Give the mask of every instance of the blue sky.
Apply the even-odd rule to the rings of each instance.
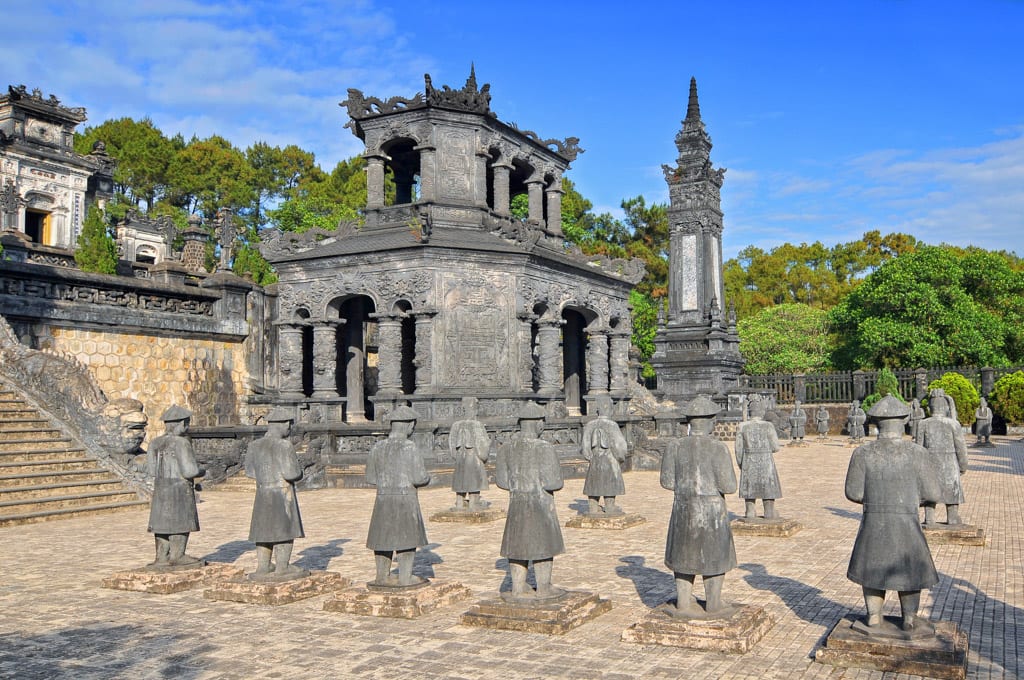
[[[351,86],[380,98],[421,92],[427,71],[436,85],[462,86],[473,61],[480,83],[491,82],[492,108],[500,118],[546,137],[578,136],[584,150],[568,175],[597,210],[620,214],[619,201],[642,193],[650,201],[668,201],[660,166],[677,158],[673,141],[685,111],[689,78],[698,80],[702,113],[713,142],[712,161],[728,169],[723,190],[725,256],[753,243],[766,249],[787,241],[835,243],[855,239],[867,230],[902,231],[924,240],[1024,252],[1024,54],[1024,2],[995,1],[807,2],[505,2],[249,2],[5,0],[0,11],[6,30],[0,45],[0,85],[23,83],[87,109],[92,125],[117,116],[150,117],[166,134],[221,134],[243,148],[259,140],[311,149],[325,169],[362,150],[338,104]]]

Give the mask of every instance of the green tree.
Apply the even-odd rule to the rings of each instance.
[[[974,420],[974,414],[980,403],[980,397],[976,388],[969,380],[959,373],[949,372],[944,374],[938,379],[931,382],[928,386],[929,393],[932,389],[941,388],[954,401],[957,411],[957,418],[961,425],[970,425]]]
[[[239,214],[255,205],[257,191],[254,171],[243,153],[222,137],[215,135],[203,140],[194,137],[174,158],[168,168],[168,178],[172,188],[171,202],[189,212],[200,212],[210,220],[220,208],[232,208]]]
[[[649,361],[655,350],[654,339],[657,329],[658,306],[659,302],[634,288],[630,293],[629,300],[632,311],[632,334],[631,343],[639,349],[644,368],[644,377],[653,377],[654,373]]]
[[[876,381],[874,392],[866,397],[863,401],[861,405],[864,410],[868,410],[877,402],[886,396],[891,394],[902,402],[906,402],[899,391],[899,383],[895,374],[889,368],[884,368],[879,371]]]
[[[259,228],[265,223],[264,210],[267,205],[282,199],[295,197],[301,185],[324,181],[327,175],[316,165],[314,154],[292,145],[281,148],[259,141],[246,149],[245,156],[251,168],[255,192],[255,203],[252,222],[254,227]]]
[[[1024,371],[1018,371],[1014,373],[1003,375],[995,384],[989,399],[993,411],[1005,420],[1007,424],[1017,426],[1024,425]]]
[[[1020,360],[1021,334],[1019,323],[1024,317],[1024,275],[1014,271],[1004,257],[985,251],[963,253],[946,246],[926,246],[888,261],[872,273],[830,312],[832,323],[842,342],[834,357],[834,363],[841,368],[878,367],[907,367],[957,365],[1005,365]]]
[[[115,274],[118,262],[118,256],[116,242],[110,233],[102,213],[96,206],[92,204],[89,208],[77,241],[77,248],[74,255],[77,266],[83,271],[107,274]]]
[[[836,343],[830,331],[827,312],[801,303],[787,303],[767,308],[752,317],[737,321],[737,331],[740,337],[740,350],[746,360],[745,371],[749,374],[808,372],[827,370],[830,366],[830,356]]]

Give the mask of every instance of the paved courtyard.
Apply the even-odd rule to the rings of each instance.
[[[324,596],[281,607],[206,601],[199,590],[160,596],[103,589],[100,581],[114,571],[141,566],[152,558],[145,511],[0,529],[0,678],[311,678],[328,677],[433,678],[895,678],[895,674],[827,667],[811,660],[832,625],[849,610],[862,610],[861,590],[844,576],[859,518],[859,507],[844,500],[843,481],[851,449],[834,442],[784,449],[777,456],[785,497],[777,504],[783,516],[801,521],[805,530],[788,539],[735,537],[740,566],[726,577],[726,599],[768,607],[778,622],[751,652],[738,656],[623,643],[620,632],[673,593],[673,580],[661,561],[672,493],[660,489],[656,472],[629,473],[622,506],[647,517],[648,523],[622,531],[563,529],[568,553],[555,559],[555,584],[594,591],[613,601],[613,611],[561,637],[462,627],[457,621],[469,603],[410,621],[353,616],[322,611]],[[927,616],[956,622],[970,637],[969,676],[973,678],[1017,678],[1024,672],[1024,518],[1024,443],[1003,439],[995,449],[971,449],[971,469],[965,476],[964,520],[985,529],[989,542],[985,547],[936,546],[932,551],[942,581],[922,599]],[[299,493],[307,537],[296,542],[295,559],[302,567],[335,571],[361,582],[371,579],[374,562],[364,543],[373,497],[373,490],[327,490]],[[428,522],[429,548],[417,556],[417,573],[461,582],[481,596],[495,591],[507,574],[498,554],[503,522],[472,526]],[[252,496],[240,492],[205,491],[199,509],[202,531],[193,535],[189,553],[253,569],[256,555],[246,539]],[[563,525],[582,503],[582,480],[569,480],[555,498]],[[450,505],[452,494],[441,488],[420,492],[425,517]],[[506,494],[493,488],[485,495],[499,507],[507,504]],[[729,497],[730,511],[742,512],[742,500]]]

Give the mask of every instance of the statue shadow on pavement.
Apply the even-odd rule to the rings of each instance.
[[[645,558],[637,555],[630,555],[618,559],[625,565],[616,567],[616,573],[619,577],[630,579],[633,583],[637,593],[644,605],[652,609],[675,598],[676,594],[676,587],[674,575],[670,572],[645,566]]]
[[[435,578],[433,565],[443,563],[443,558],[433,551],[442,544],[431,543],[416,550],[413,564],[412,573],[417,576],[424,578]]]
[[[299,558],[294,561],[294,565],[302,569],[309,570],[326,570],[330,562],[333,558],[341,556],[344,552],[341,545],[350,541],[351,539],[343,538],[341,539],[334,539],[322,545],[311,546],[306,548],[299,552]]]
[[[202,558],[210,562],[232,564],[240,557],[248,552],[255,551],[255,545],[246,539],[241,541],[232,541],[222,544],[212,553],[206,555]]]
[[[860,512],[852,511],[850,510],[826,506],[825,509],[834,515],[846,519],[854,520],[860,522],[862,515]]]

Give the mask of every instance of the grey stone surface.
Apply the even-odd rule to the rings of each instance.
[[[847,430],[851,440],[856,443],[865,436],[865,426],[867,419],[865,411],[861,408],[859,400],[853,400],[847,415]]]
[[[890,394],[871,407],[870,415],[879,427],[878,439],[855,449],[850,461],[845,484],[845,494],[848,499],[863,506],[863,513],[847,574],[848,578],[862,586],[867,609],[866,624],[870,632],[883,626],[882,609],[886,591],[898,590],[902,613],[902,628],[909,636],[923,629],[935,631],[929,622],[918,618],[920,591],[938,584],[938,577],[931,554],[918,520],[918,508],[922,503],[935,501],[939,494],[938,481],[934,468],[927,465],[928,452],[920,446],[902,439],[903,423],[909,412],[908,407]]]
[[[487,474],[485,466],[490,453],[491,441],[485,427],[476,417],[477,400],[473,397],[463,398],[464,419],[454,422],[451,427],[448,440],[450,452],[456,464],[452,476],[452,489],[456,494],[456,503],[452,510],[461,510],[474,511],[486,509],[488,505],[479,494],[488,488]]]
[[[989,406],[986,399],[982,396],[979,406],[975,412],[975,433],[977,437],[976,444],[990,444],[990,440],[992,433],[993,412]]]
[[[582,455],[589,463],[583,491],[588,497],[588,514],[620,514],[624,511],[616,504],[616,497],[626,493],[622,476],[621,465],[625,462],[628,450],[628,445],[617,423],[609,417],[612,413],[612,403],[610,397],[602,396],[594,400],[598,416],[585,424],[582,435],[581,450]],[[606,500],[603,507],[598,504],[602,496]]]
[[[950,416],[952,400],[942,390],[933,390],[928,397],[931,416],[921,421],[915,441],[928,451],[927,464],[934,469],[939,485],[939,497],[929,499],[925,506],[925,525],[936,525],[936,506],[940,503],[945,505],[947,525],[960,525],[959,506],[965,500],[962,488],[961,477],[968,467],[967,448],[960,423]]]
[[[734,443],[735,458],[740,469],[740,477],[738,491],[740,497],[745,499],[747,518],[756,518],[755,499],[762,499],[764,506],[764,518],[769,519],[777,519],[774,501],[782,496],[781,486],[773,454],[781,448],[775,427],[762,419],[765,403],[760,400],[753,400],[750,407],[750,419],[741,424]]]
[[[802,441],[806,435],[806,430],[807,414],[803,409],[800,401],[796,401],[794,409],[789,418],[791,431],[791,438],[795,441]]]
[[[201,566],[201,560],[186,554],[186,549],[190,533],[200,530],[194,487],[196,479],[205,475],[196,462],[190,442],[186,436],[191,412],[179,406],[172,406],[161,416],[167,427],[165,434],[154,439],[147,454],[147,468],[154,481],[148,529],[155,536],[156,556],[151,568],[161,569],[185,566]]]
[[[816,431],[820,439],[827,436],[829,432],[830,415],[828,409],[823,405],[819,405],[815,413],[815,419]]]
[[[288,409],[276,409],[267,416],[268,428],[265,435],[248,446],[245,465],[246,474],[256,480],[256,491],[250,523],[249,540],[256,544],[258,562],[256,571],[249,575],[250,580],[275,582],[309,577],[309,572],[290,563],[294,540],[305,536],[296,494],[295,484],[303,475],[293,447],[287,438],[294,418]]]

